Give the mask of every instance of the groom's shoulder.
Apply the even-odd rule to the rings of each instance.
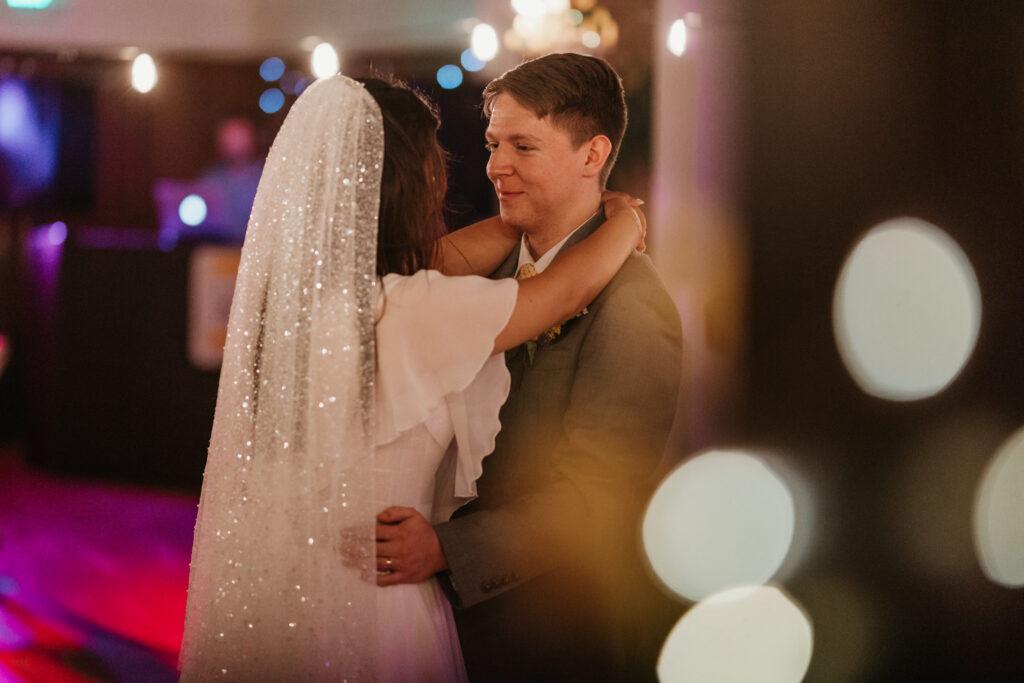
[[[679,311],[648,256],[633,253],[589,308],[590,315],[584,316],[586,333],[582,345],[592,350],[610,347],[623,347],[633,349],[628,360],[615,361],[634,367],[643,366],[642,374],[664,372],[668,376],[674,376],[673,367],[681,362],[682,341],[682,329]]]
[[[675,306],[659,274],[650,258],[645,254],[633,252],[602,292],[599,298],[620,306],[645,302],[660,307],[664,307],[677,314]]]
[[[667,338],[681,338],[681,323],[678,309],[649,257],[643,254],[634,253],[626,261],[617,273],[589,308],[593,314],[591,324],[594,331],[601,329],[612,335],[623,329],[643,330],[663,335]]]
[[[634,251],[625,261],[613,280],[623,282],[638,282],[665,290],[664,285],[651,259],[647,254]]]

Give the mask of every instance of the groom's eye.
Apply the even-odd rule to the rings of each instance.
[[[492,142],[489,142],[485,144],[485,150],[492,153],[496,150],[497,146],[497,144]]]

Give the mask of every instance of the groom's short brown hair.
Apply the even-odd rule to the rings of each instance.
[[[603,188],[616,160],[627,122],[627,111],[621,78],[605,60],[596,57],[569,53],[555,53],[525,62],[491,81],[483,90],[483,114],[490,119],[495,99],[502,94],[507,94],[542,118],[550,116],[552,123],[566,131],[577,148],[597,135],[606,135],[611,143],[611,151],[603,167],[600,180]]]

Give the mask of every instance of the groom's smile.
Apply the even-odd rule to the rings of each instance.
[[[513,191],[505,189],[499,186],[497,190],[499,201],[509,201],[516,198],[523,196],[525,193],[521,191]]]

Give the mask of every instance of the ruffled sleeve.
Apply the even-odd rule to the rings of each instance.
[[[452,491],[457,500],[476,497],[475,482],[482,470],[482,459],[493,450],[500,423],[497,415],[508,394],[510,379],[501,354],[491,356],[495,337],[509,321],[519,287],[513,279],[492,280],[475,276],[447,277],[436,271],[420,271],[410,276],[388,275],[383,278],[377,326],[377,398],[376,431],[378,445],[387,444],[418,424],[424,423],[439,406],[446,403],[456,438],[437,479],[452,481]]]

